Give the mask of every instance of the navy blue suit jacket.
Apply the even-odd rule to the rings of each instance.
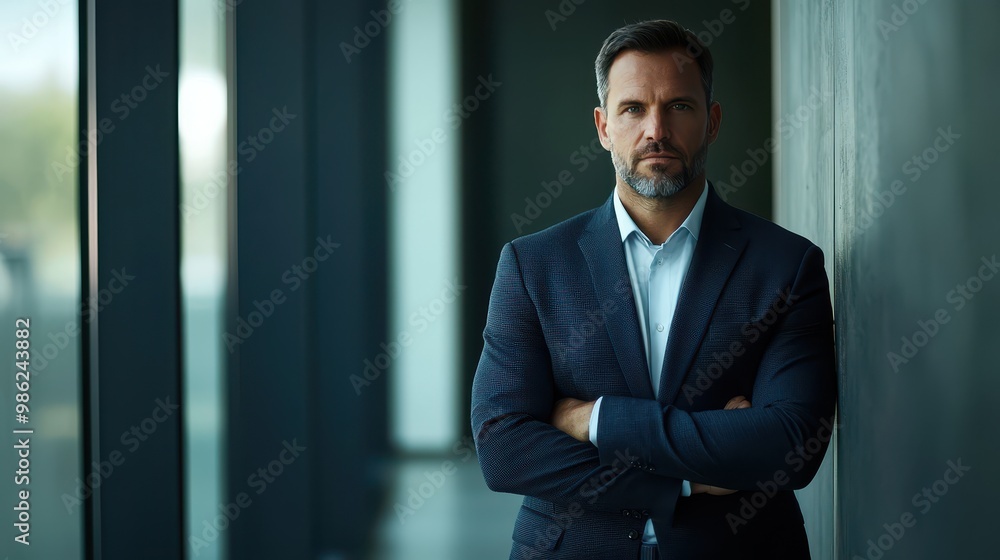
[[[766,220],[728,205],[709,187],[702,227],[670,328],[658,399],[654,397],[612,197],[602,206],[537,233],[508,242],[501,251],[484,333],[484,346],[472,388],[472,426],[483,474],[490,489],[526,496],[514,528],[511,558],[635,560],[646,520],[651,516],[664,560],[691,558],[808,558],[801,514],[792,490],[804,487],[813,478],[827,447],[837,394],[830,293],[821,250],[809,241]],[[597,447],[574,439],[550,425],[554,402],[564,396],[591,401],[602,396]],[[698,495],[678,498],[682,479],[740,490],[727,496]],[[753,406],[747,409],[722,411],[727,400],[738,395],[748,396]]]

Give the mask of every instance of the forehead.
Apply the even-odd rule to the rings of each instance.
[[[703,97],[701,81],[700,68],[697,62],[681,47],[657,52],[645,52],[634,50],[623,51],[614,60],[608,73],[608,101],[628,97],[660,94],[674,96]]]

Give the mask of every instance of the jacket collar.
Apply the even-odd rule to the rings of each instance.
[[[660,403],[673,404],[692,363],[706,331],[719,297],[746,244],[746,238],[735,209],[722,200],[709,181],[702,219],[692,260],[680,290],[675,316],[671,325],[658,394]],[[626,265],[623,243],[612,194],[594,214],[580,238],[578,243],[588,265],[597,298],[601,304],[616,312],[609,313],[605,325],[623,373],[633,397],[653,399],[653,395],[636,309]]]

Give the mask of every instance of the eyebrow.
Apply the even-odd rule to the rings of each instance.
[[[668,105],[683,102],[693,105],[697,105],[697,101],[695,98],[688,96],[679,96],[670,99],[664,104]],[[646,103],[637,99],[623,99],[617,103],[616,107],[620,109],[629,106],[645,106]]]

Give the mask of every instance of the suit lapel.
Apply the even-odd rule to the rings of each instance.
[[[741,230],[739,222],[731,207],[718,197],[710,183],[700,233],[690,265],[682,285],[674,317],[670,328],[658,394],[660,403],[673,404],[705,334],[720,295],[746,244],[746,239]]]
[[[654,399],[645,353],[645,348],[640,329],[619,228],[614,213],[613,198],[609,197],[605,205],[598,209],[578,243],[588,265],[597,298],[601,305],[610,300],[614,302],[614,312],[608,312],[606,327],[618,361],[632,395],[637,398]]]

